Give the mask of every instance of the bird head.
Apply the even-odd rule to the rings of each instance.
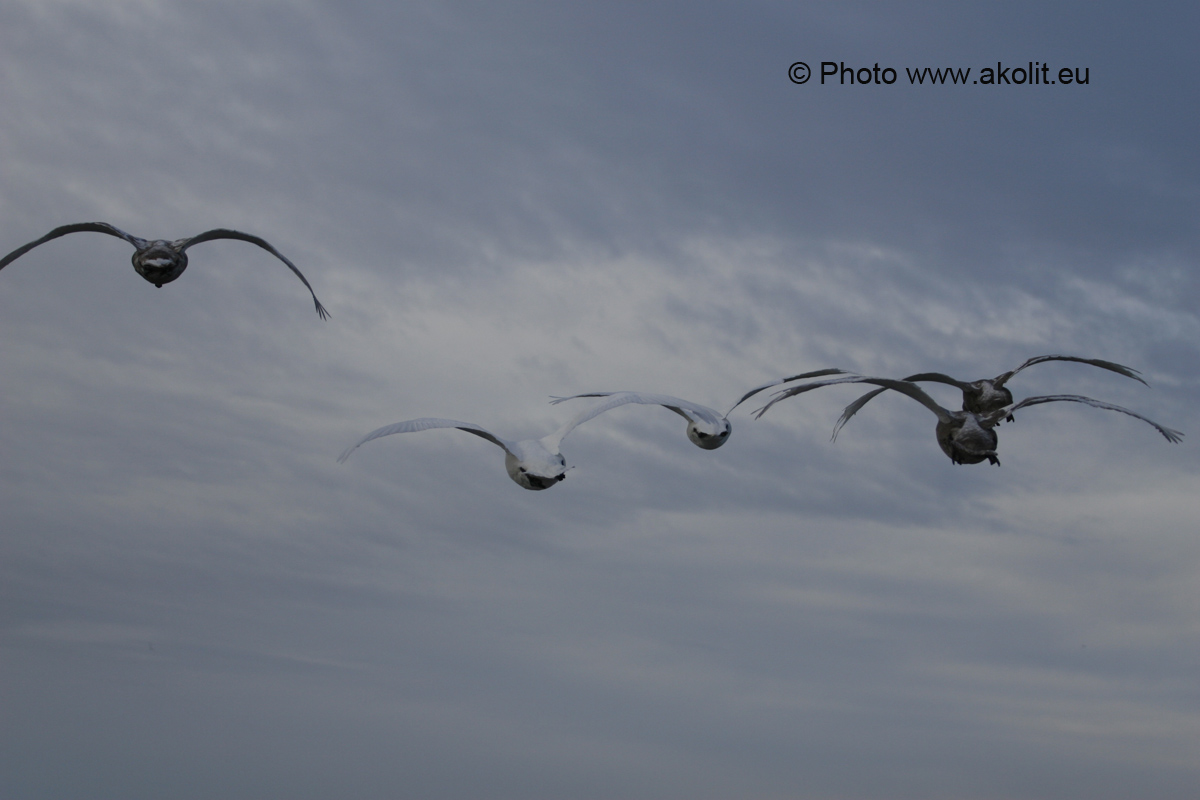
[[[963,409],[979,414],[985,414],[1013,403],[1013,397],[1011,391],[1003,385],[997,385],[991,380],[981,380],[970,384],[970,390],[963,389]]]
[[[132,257],[132,262],[135,269],[143,278],[159,287],[178,278],[187,267],[188,261],[186,253],[176,247],[174,243],[164,240],[155,240],[143,248],[136,250]]]
[[[506,453],[506,469],[511,479],[525,489],[536,491],[545,490],[564,480],[568,468],[563,457],[559,454],[537,454],[520,459],[510,453]]]
[[[700,420],[694,420],[688,423],[687,436],[698,447],[708,450],[715,450],[727,442],[731,431],[731,423],[726,419],[722,418],[716,425]]]

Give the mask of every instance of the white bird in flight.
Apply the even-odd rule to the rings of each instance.
[[[356,448],[371,440],[392,434],[417,432],[435,428],[455,428],[490,441],[505,450],[505,466],[510,478],[523,488],[536,491],[547,489],[564,480],[568,468],[560,450],[562,440],[579,425],[608,410],[629,401],[610,399],[580,413],[552,433],[539,439],[514,441],[502,438],[473,423],[437,418],[421,418],[399,422],[373,431],[345,450],[338,459],[339,464],[344,462]]]
[[[0,260],[0,270],[30,250],[53,239],[75,232],[99,232],[123,239],[136,248],[131,261],[139,275],[159,288],[181,276],[188,264],[187,248],[199,243],[219,239],[232,239],[250,242],[269,252],[285,263],[305,285],[312,295],[317,312],[321,319],[327,319],[329,314],[317,298],[310,284],[296,266],[265,240],[257,236],[230,229],[213,229],[189,238],[174,240],[148,240],[133,236],[105,222],[84,222],[58,227],[39,239],[19,247]]]
[[[1163,426],[1137,413],[1116,405],[1078,395],[1055,395],[1035,396],[982,413],[967,410],[951,411],[942,407],[914,383],[889,379],[859,376],[848,376],[803,385],[778,392],[773,400],[756,413],[756,418],[760,417],[771,407],[782,400],[821,387],[844,383],[868,383],[903,393],[923,404],[938,417],[935,432],[939,446],[954,464],[975,464],[986,460],[995,466],[1000,463],[996,453],[998,435],[994,429],[1001,421],[1011,416],[1012,412],[1023,407],[1061,401],[1081,403],[1130,415],[1151,425],[1171,443],[1182,441],[1183,434]],[[856,403],[845,408],[835,427],[833,438],[861,406]]]
[[[628,391],[583,393],[567,397],[557,397],[552,400],[552,405],[574,399],[589,397],[611,397],[609,409],[628,403],[663,406],[687,420],[686,435],[691,442],[702,449],[715,450],[727,442],[731,432],[731,424],[727,417],[738,405],[763,390],[786,382],[835,374],[844,374],[844,370],[829,368],[775,380],[755,388],[744,394],[724,415],[711,408],[672,396]]]

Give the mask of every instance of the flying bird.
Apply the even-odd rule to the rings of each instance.
[[[338,458],[338,463],[343,463],[357,447],[371,440],[392,434],[417,432],[437,428],[456,428],[496,444],[505,451],[505,466],[510,478],[523,488],[536,491],[547,489],[564,480],[568,468],[560,450],[562,440],[579,425],[608,410],[626,402],[609,400],[583,411],[552,433],[539,439],[515,441],[502,438],[473,423],[437,418],[421,418],[399,422],[373,431],[345,450]]]
[[[232,239],[250,242],[269,252],[285,263],[305,285],[312,295],[317,312],[321,319],[327,319],[329,314],[317,298],[310,284],[296,266],[265,240],[257,236],[234,230],[220,228],[207,231],[189,238],[174,240],[148,240],[133,236],[108,223],[100,222],[86,222],[66,225],[56,228],[41,238],[16,249],[0,260],[0,270],[33,248],[64,235],[77,232],[92,232],[105,233],[124,240],[136,248],[131,261],[139,275],[159,288],[181,276],[188,264],[187,249],[195,244],[218,239]]]
[[[808,384],[780,391],[771,402],[757,411],[756,418],[760,417],[772,406],[782,400],[821,387],[844,383],[867,383],[898,391],[920,402],[938,417],[935,433],[939,446],[954,464],[975,464],[986,460],[995,466],[1000,464],[996,451],[999,437],[994,428],[1014,411],[1027,406],[1063,401],[1081,403],[1130,415],[1151,425],[1171,443],[1182,441],[1183,434],[1163,426],[1137,413],[1116,405],[1083,396],[1070,394],[1035,396],[982,413],[967,410],[951,411],[942,407],[914,383],[889,379],[859,376],[847,376]],[[852,404],[845,409],[834,430],[834,439],[840,429],[858,409]]]
[[[707,450],[712,450],[721,446],[726,442],[731,431],[731,424],[725,417],[713,409],[668,395],[652,394],[627,391],[623,392],[602,392],[581,394],[568,397],[557,397],[552,400],[552,405],[574,399],[589,397],[611,397],[611,407],[628,403],[633,403],[663,406],[687,420],[686,436],[697,446]]]
[[[967,382],[936,372],[915,374],[902,379],[909,382],[937,382],[954,386],[961,390],[963,398],[962,405],[963,410],[981,414],[988,413],[1013,403],[1015,398],[1005,384],[1015,375],[1029,366],[1048,361],[1067,361],[1087,364],[1108,370],[1148,385],[1140,376],[1137,370],[1109,361],[1061,355],[1044,355],[1029,359],[1016,368],[993,378]],[[887,388],[879,388],[867,393],[847,407],[851,416]],[[1006,420],[1014,420],[1010,413]]]
[[[724,414],[708,407],[672,396],[628,391],[618,392],[599,392],[579,394],[567,397],[552,398],[552,405],[574,399],[589,397],[612,397],[610,408],[632,403],[663,406],[687,420],[686,435],[691,442],[702,449],[715,450],[727,442],[731,432],[731,424],[727,417],[738,405],[763,390],[786,382],[835,374],[845,374],[844,370],[832,368],[819,370],[772,381],[752,389],[744,395]]]

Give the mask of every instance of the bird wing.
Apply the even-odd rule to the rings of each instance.
[[[814,389],[826,386],[847,383],[867,383],[898,391],[909,396],[929,408],[943,422],[953,421],[950,412],[941,406],[915,384],[906,381],[882,378],[852,375],[845,377],[816,382],[780,391],[771,402],[756,412],[755,417],[759,418],[772,406],[782,400]],[[839,427],[844,424],[844,420],[839,420]],[[843,411],[843,415],[848,421],[848,417]]]
[[[725,415],[727,417],[739,405],[748,399],[764,390],[783,383],[835,374],[847,374],[845,370],[834,368],[827,368],[775,380],[761,385],[752,389],[742,396],[729,410]]]
[[[658,394],[625,391],[621,392],[601,392],[580,394],[568,397],[554,397],[551,404],[557,404],[568,400],[585,397],[609,397],[609,400],[592,408],[593,416],[621,405],[633,403],[663,406],[685,418],[690,422],[699,419],[718,427],[723,417],[714,409],[672,396]]]
[[[663,405],[691,420],[682,409],[686,408],[699,417],[709,419],[716,425],[721,416],[711,409],[684,401],[674,397],[633,392],[620,392],[611,394],[581,395],[579,396],[604,396],[608,399],[581,412],[554,432],[541,439],[542,444],[552,452],[558,452],[562,441],[570,432],[583,423],[611,409],[631,402]],[[564,401],[573,398],[556,398],[552,403]]]
[[[371,440],[393,434],[415,432],[436,428],[456,428],[483,438],[499,446],[512,455],[515,444],[502,439],[476,424],[453,420],[436,418],[420,418],[400,422],[377,429],[369,433],[353,445],[346,449],[338,458],[338,463],[344,462],[356,448]]]
[[[1163,426],[1144,416],[1120,406],[1084,396],[1068,395],[1050,395],[1029,397],[1000,409],[980,418],[981,424],[990,427],[999,423],[1014,411],[1023,407],[1036,405],[1050,402],[1067,401],[1085,404],[1104,409],[1120,412],[1141,420],[1152,426],[1157,430],[1171,443],[1179,443],[1185,434]]]
[[[96,232],[105,233],[123,239],[139,250],[147,244],[146,240],[135,237],[107,223],[101,222],[86,222],[65,225],[54,229],[41,238],[26,244],[9,253],[0,262],[0,270],[30,250],[53,239],[75,232]]]
[[[1028,359],[1018,367],[997,377],[993,381],[994,386],[999,387],[1019,372],[1029,366],[1047,361],[1067,361],[1087,364],[1111,371],[1138,381],[1148,385],[1137,370],[1116,363],[1098,359],[1087,359],[1079,357],[1060,355],[1044,355]]]
[[[883,392],[887,390],[886,386],[864,394],[844,409],[842,415],[835,426],[832,438],[836,440],[838,434],[847,422],[870,401]],[[943,383],[954,386],[964,391],[970,388],[970,385],[960,381],[942,373],[921,373],[906,377],[902,380],[909,382],[922,381]]]
[[[873,390],[863,395],[853,402],[845,407],[840,417],[835,426],[832,436],[832,440],[836,440],[838,434],[843,426],[863,407],[872,399],[883,392],[887,391],[887,387],[881,387]]]
[[[249,242],[258,246],[274,255],[288,266],[309,290],[313,298],[317,313],[322,320],[326,319],[330,316],[327,311],[317,298],[310,284],[298,268],[287,258],[269,243],[260,237],[231,229],[213,229],[181,241],[180,252],[196,244],[219,239],[232,239]]]
[[[964,391],[971,389],[971,384],[956,379],[943,373],[931,372],[927,373],[920,373],[905,377],[903,380],[910,382],[936,382],[954,386]]]

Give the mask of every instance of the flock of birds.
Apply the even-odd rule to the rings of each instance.
[[[941,373],[919,373],[900,380],[852,374],[840,369],[828,368],[777,379],[747,391],[724,415],[711,408],[667,395],[633,392],[596,392],[553,398],[553,404],[584,398],[604,398],[543,438],[516,441],[503,438],[476,424],[441,418],[421,418],[403,421],[374,430],[346,449],[337,460],[341,464],[362,444],[388,435],[451,427],[488,440],[505,451],[505,466],[510,478],[525,489],[544,490],[565,479],[569,467],[561,453],[562,440],[581,424],[609,410],[630,403],[665,407],[687,420],[686,436],[700,449],[715,450],[728,442],[732,428],[728,416],[742,403],[771,387],[807,381],[778,390],[770,401],[754,413],[757,419],[783,400],[826,386],[854,383],[876,386],[845,408],[834,429],[834,439],[847,422],[878,394],[892,389],[926,406],[937,418],[935,434],[939,446],[954,464],[1000,463],[996,452],[998,444],[997,424],[1014,419],[1013,412],[1026,407],[1053,402],[1072,402],[1123,413],[1148,423],[1171,443],[1178,443],[1184,435],[1128,409],[1081,395],[1063,394],[1032,396],[1016,402],[1006,383],[1025,368],[1048,361],[1078,362],[1101,368],[1146,384],[1136,370],[1108,361],[1061,355],[1044,355],[1028,359],[1018,367],[990,379],[962,381]],[[149,240],[135,237],[105,222],[66,224],[10,252],[0,262],[0,270],[36,246],[71,233],[84,232],[104,233],[125,240],[134,247],[132,263],[139,275],[159,288],[179,278],[188,265],[187,249],[196,244],[221,238],[251,242],[278,258],[302,281],[311,294],[320,319],[330,316],[299,269],[267,241],[254,235],[228,229],[215,229],[180,240]],[[935,382],[957,387],[962,393],[962,410],[945,409],[918,386],[917,382]]]

